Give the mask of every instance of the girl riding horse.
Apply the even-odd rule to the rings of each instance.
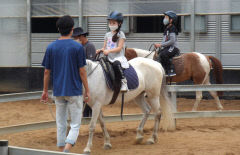
[[[124,33],[121,31],[120,31],[122,23],[123,23],[123,17],[122,13],[121,13],[114,11],[112,12],[111,12],[107,19],[109,22],[109,27],[111,31],[106,33],[104,39],[104,44],[103,48],[96,51],[97,55],[100,51],[103,51],[104,54],[108,56],[108,60],[113,64],[114,71],[116,76],[117,75],[120,76],[121,80],[121,91],[124,92],[128,91],[127,82],[123,71],[123,67],[125,69],[129,68],[129,65],[127,60],[125,56],[125,42],[126,38]]]
[[[164,35],[163,38],[162,43],[156,44],[155,45],[156,48],[160,48],[159,52],[160,56],[159,59],[165,70],[169,77],[170,76],[175,76],[176,74],[174,70],[174,67],[171,67],[171,64],[170,59],[176,55],[178,52],[179,54],[179,50],[177,47],[177,39],[178,31],[174,24],[175,24],[177,20],[177,16],[175,12],[171,11],[168,11],[164,13],[165,16],[163,22],[166,27],[164,31]]]

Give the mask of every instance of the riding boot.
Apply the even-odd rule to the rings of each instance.
[[[119,89],[123,92],[127,92],[128,91],[127,80],[125,76],[122,68],[121,65],[117,65],[117,67],[119,71],[121,78],[121,89]]]

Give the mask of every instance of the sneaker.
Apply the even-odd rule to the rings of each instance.
[[[175,76],[176,76],[176,74],[172,68],[168,74],[168,76],[172,76],[170,77]]]
[[[126,79],[122,79],[121,82],[121,90],[120,88],[121,92],[127,92],[128,91],[127,80]]]

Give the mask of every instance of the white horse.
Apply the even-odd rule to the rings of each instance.
[[[139,85],[136,89],[129,91],[125,94],[125,102],[129,102],[133,100],[140,106],[143,112],[143,117],[141,122],[137,130],[136,142],[141,143],[143,139],[143,128],[146,122],[151,110],[155,113],[155,122],[152,136],[148,139],[147,144],[154,144],[157,140],[157,134],[159,126],[160,119],[162,119],[160,126],[164,131],[169,130],[175,130],[175,124],[172,111],[172,106],[166,92],[164,85],[163,79],[164,75],[164,71],[161,65],[153,60],[142,58],[136,58],[128,62],[135,68],[139,79]],[[110,143],[110,137],[106,129],[104,122],[103,115],[101,110],[101,106],[109,104],[113,94],[113,90],[109,89],[106,83],[103,71],[100,65],[96,62],[91,61],[87,59],[87,64],[86,68],[88,75],[88,81],[90,90],[91,100],[88,104],[92,107],[92,117],[89,128],[89,137],[87,145],[83,152],[87,153],[91,152],[92,141],[95,128],[98,118],[104,135],[104,148],[109,149],[112,147]],[[121,95],[119,95],[115,103],[121,103]],[[145,92],[148,96],[146,99],[144,96]],[[161,112],[160,109],[160,103],[161,105]]]
[[[213,67],[217,85],[218,84],[222,84],[223,83],[222,70],[222,65],[220,61],[216,58],[212,56],[203,55],[203,54],[196,52],[192,52],[190,53],[186,53],[182,54],[183,65],[182,72],[178,73],[178,71],[176,76],[172,77],[171,81],[174,82],[181,82],[187,80],[191,80],[195,83],[193,84],[204,85],[202,84],[210,85],[210,71]],[[136,57],[145,57],[151,59],[155,59],[153,58],[157,56],[155,51],[149,51],[136,48],[129,48],[125,50],[125,54],[128,60],[130,60]],[[216,103],[219,110],[222,110],[223,108],[218,97],[222,95],[222,92],[209,91],[209,92],[213,97]],[[193,107],[192,111],[196,111],[199,104],[202,98],[202,92],[197,90],[196,95],[196,100]],[[179,67],[177,63],[177,65],[175,68]],[[174,64],[174,60],[173,58],[173,62]]]

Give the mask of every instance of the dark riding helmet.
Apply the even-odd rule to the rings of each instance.
[[[164,15],[170,16],[168,17],[174,21],[172,22],[176,22],[177,20],[177,16],[175,12],[173,11],[168,11],[164,12]]]
[[[108,20],[115,20],[119,22],[119,23],[123,23],[123,17],[122,13],[115,11],[114,11],[110,13],[107,19]]]

